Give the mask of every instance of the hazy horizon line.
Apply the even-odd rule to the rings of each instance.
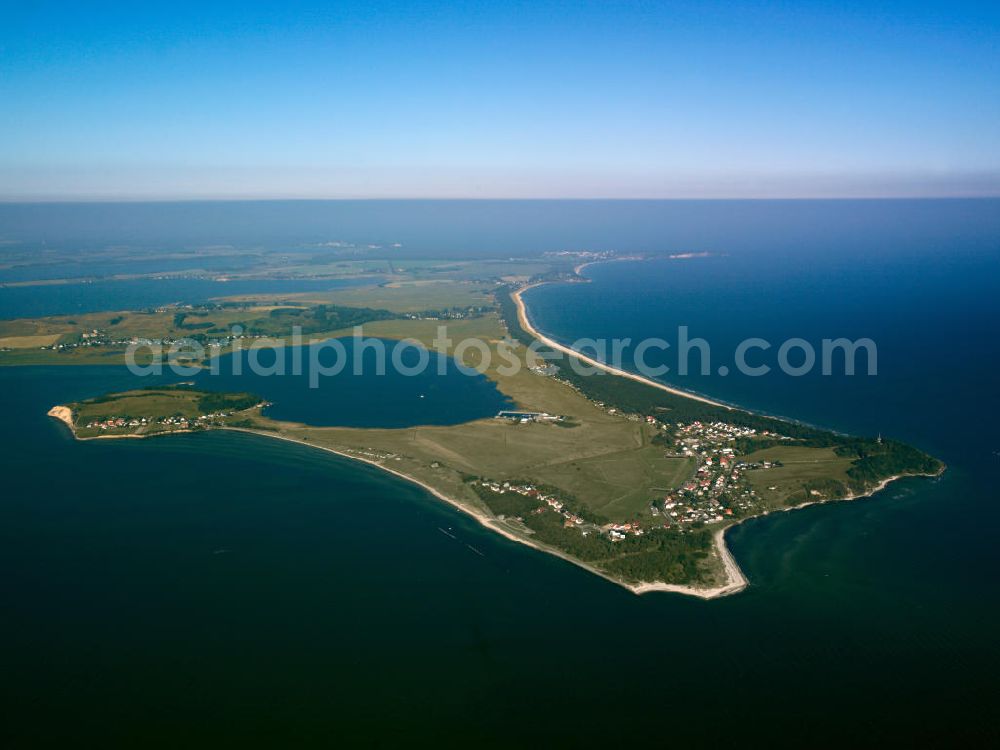
[[[162,197],[92,196],[43,197],[39,196],[11,197],[0,196],[1,205],[152,203],[185,203],[322,202],[560,202],[739,202],[845,201],[994,200],[1000,199],[1000,191],[991,193],[907,195],[815,195],[799,196],[785,195],[763,196],[632,196],[628,197],[596,196],[529,196],[523,197],[501,196],[334,196],[330,197],[302,196],[166,196]]]

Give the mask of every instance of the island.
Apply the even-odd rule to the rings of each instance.
[[[236,430],[296,443],[373,465],[416,484],[505,537],[562,558],[637,593],[667,590],[710,599],[743,590],[748,582],[726,546],[725,532],[746,519],[814,504],[868,497],[899,477],[940,475],[944,464],[916,448],[882,436],[857,437],[755,413],[699,396],[594,360],[545,336],[534,327],[521,293],[540,282],[579,281],[579,258],[557,258],[562,265],[531,274],[512,273],[490,278],[400,279],[339,293],[328,299],[228,300],[205,312],[212,326],[196,330],[203,334],[238,318],[260,320],[264,334],[280,332],[291,318],[312,326],[306,343],[345,333],[340,321],[362,322],[367,335],[416,340],[431,349],[438,324],[447,319],[451,338],[474,337],[506,350],[521,366],[511,375],[496,356],[482,371],[515,406],[492,417],[456,425],[381,429],[309,426],[266,417],[266,403],[254,394],[203,392],[188,384],[128,391],[53,407],[49,414],[65,423],[78,439],[137,438],[212,430]],[[149,314],[177,330],[199,317],[168,310]],[[574,356],[598,370],[586,377],[566,364]],[[450,352],[471,367],[478,363],[475,351]],[[546,355],[543,367],[528,350]],[[154,325],[143,319],[149,336]]]

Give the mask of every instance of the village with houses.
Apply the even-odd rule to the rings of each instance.
[[[651,416],[638,418],[664,435],[664,456],[674,458],[685,458],[691,461],[692,475],[682,485],[666,492],[650,492],[649,512],[631,520],[618,522],[589,520],[583,517],[584,513],[570,508],[574,501],[558,489],[542,487],[530,481],[480,479],[470,482],[489,503],[489,496],[517,495],[537,504],[524,514],[505,519],[505,514],[498,514],[499,519],[526,523],[533,516],[550,513],[561,516],[564,528],[578,530],[582,536],[596,535],[605,537],[612,542],[622,541],[631,536],[640,536],[654,529],[672,529],[681,531],[730,521],[763,512],[764,506],[747,478],[747,472],[778,468],[779,462],[741,460],[737,441],[790,439],[773,433],[721,422],[664,423]],[[497,416],[517,422],[537,421],[553,417],[536,413],[502,412]]]
[[[90,421],[83,425],[79,425],[77,429],[95,430],[99,433],[136,434],[148,434],[156,432],[188,431],[223,425],[225,419],[232,416],[232,412],[221,411],[189,418],[180,414],[158,417],[112,416]]]
[[[750,471],[773,468],[781,464],[769,462],[751,463],[739,459],[740,454],[734,444],[741,440],[765,439],[789,440],[773,433],[721,422],[704,423],[695,421],[686,424],[663,425],[663,429],[672,431],[674,455],[693,459],[697,466],[693,477],[678,488],[652,503],[650,510],[652,516],[662,518],[666,528],[673,524],[712,524],[761,512],[763,508],[756,492],[747,480],[746,473]],[[647,417],[647,422],[656,423],[655,418]]]
[[[556,493],[541,490],[532,483],[488,480],[473,480],[471,484],[498,495],[510,493],[516,494],[532,500],[537,500],[538,506],[531,511],[535,516],[548,511],[558,514],[564,518],[564,527],[569,528],[578,528],[584,536],[594,533],[600,533],[604,530],[595,524],[586,522],[583,518],[568,509],[564,500],[559,499]],[[514,519],[523,522],[523,516]],[[502,521],[504,514],[499,514]]]
[[[509,410],[499,411],[495,418],[523,424],[535,422],[563,422],[566,417],[559,415],[553,415],[546,412],[512,411]]]
[[[94,347],[167,347],[188,345],[196,340],[189,336],[178,338],[170,337],[150,338],[134,336],[116,337],[101,329],[94,329],[79,335],[78,340],[69,339],[46,345],[39,346],[39,350],[66,352]],[[238,341],[267,338],[264,334],[231,333],[213,336],[210,342],[211,347],[224,348]]]

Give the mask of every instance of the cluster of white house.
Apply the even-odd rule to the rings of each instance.
[[[716,448],[725,443],[731,443],[741,438],[751,438],[755,437],[785,440],[791,439],[766,430],[758,433],[756,429],[720,422],[703,423],[699,421],[688,423],[676,423],[674,434],[678,435],[677,446],[680,452],[688,456],[693,456],[703,451],[699,450],[705,445]],[[730,448],[727,453],[734,453]]]
[[[191,340],[185,337],[179,338],[164,337],[155,339],[140,337],[114,338],[95,329],[90,332],[82,333],[80,341],[74,342],[58,343],[40,346],[40,350],[67,351],[73,349],[87,347],[116,346],[145,346],[143,347],[182,345]],[[242,334],[240,335],[223,335],[212,338],[208,345],[213,346],[224,347],[236,341],[269,338],[264,334]]]
[[[128,427],[140,427],[148,424],[148,420],[144,418],[112,417],[102,420],[89,422],[85,427],[89,429],[98,429],[103,430]]]
[[[520,423],[539,422],[555,422],[562,421],[565,417],[544,412],[510,411],[507,410],[498,412],[495,419],[504,419]]]
[[[92,329],[91,331],[82,333],[80,341],[63,343],[56,343],[49,345],[45,345],[38,347],[42,350],[63,351],[84,347],[107,346],[116,345],[125,346],[135,341],[130,338],[120,338],[116,339],[97,329]]]
[[[402,459],[396,454],[365,448],[345,448],[344,451],[348,454],[379,463],[388,460],[393,459],[398,461]]]
[[[155,418],[119,416],[114,416],[86,423],[86,429],[97,429],[101,430],[144,427],[153,424],[184,428],[194,425],[203,425],[215,420],[230,416],[231,412],[217,412],[190,419],[181,415],[177,415]]]
[[[677,454],[698,459],[699,464],[694,476],[663,499],[662,507],[655,502],[651,510],[654,515],[661,513],[679,523],[718,523],[735,514],[734,509],[746,512],[755,510],[759,498],[745,477],[745,471],[752,468],[768,468],[774,465],[767,461],[754,464],[737,461],[735,449],[729,444],[740,438],[762,437],[788,439],[773,433],[721,422],[703,423],[696,421],[688,424],[676,423],[675,430]]]
[[[654,522],[655,526],[669,527],[697,523],[711,524],[720,523],[737,514],[741,515],[759,510],[760,499],[746,477],[746,471],[772,468],[781,464],[764,460],[753,463],[739,460],[732,444],[739,439],[755,438],[777,440],[791,440],[777,433],[721,422],[661,423],[656,417],[624,414],[627,419],[642,421],[675,437],[674,456],[692,458],[698,462],[694,475],[679,487],[651,503],[650,514],[663,520]],[[598,527],[565,510],[564,503],[528,484],[482,480],[482,486],[495,493],[511,492],[538,499],[542,504],[532,513],[540,513],[550,510],[565,516],[565,527],[579,527],[584,535],[594,531],[605,533],[612,541],[621,541],[632,535],[644,534],[643,524],[637,520],[627,523],[612,523]],[[496,417],[522,422],[560,419],[544,413],[504,411]],[[615,408],[607,408],[608,413],[617,413]]]
[[[638,536],[642,535],[644,531],[638,522],[631,522],[622,524],[611,524],[603,527],[612,541],[620,541],[625,539],[628,534]]]

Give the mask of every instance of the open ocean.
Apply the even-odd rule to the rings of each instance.
[[[573,202],[370,203],[273,206],[259,221],[299,223],[295,242],[342,239],[398,241],[412,254],[481,256],[573,249],[711,252],[711,258],[592,265],[584,271],[593,283],[543,286],[526,295],[536,325],[564,342],[586,337],[675,338],[678,324],[709,341],[721,364],[742,337],[873,338],[879,347],[878,376],[665,376],[670,382],[734,403],[844,431],[900,437],[943,459],[950,469],[940,480],[904,479],[870,499],[815,507],[747,522],[729,534],[730,546],[752,585],[741,594],[709,603],[676,595],[637,596],[553,557],[500,538],[414,486],[366,466],[310,449],[250,435],[214,433],[147,440],[78,443],[44,413],[51,405],[127,386],[133,378],[120,368],[0,368],[0,441],[5,467],[0,513],[0,659],[4,673],[3,745],[131,743],[138,745],[304,745],[353,741],[402,744],[417,736],[449,742],[675,743],[939,741],[995,739],[994,709],[1000,652],[996,641],[1000,451],[996,368],[1000,365],[1000,201]],[[133,239],[177,218],[141,204],[135,207],[0,207],[0,235],[58,242],[105,243],[102,221],[119,212]],[[385,385],[373,379],[343,390],[302,391],[292,406],[336,418],[338,397],[355,423]],[[484,383],[454,390],[455,413],[488,414],[500,401]],[[220,239],[192,219],[158,243],[209,244]],[[394,400],[394,425],[421,421],[419,399]],[[277,227],[260,225],[261,236],[279,245]],[[226,216],[254,211],[233,203]]]

